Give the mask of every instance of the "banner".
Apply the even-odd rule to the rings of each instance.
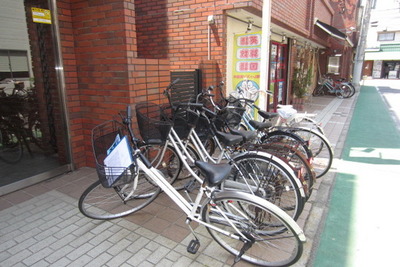
[[[233,76],[232,83],[234,87],[233,90],[242,93],[244,97],[256,101],[258,98],[260,85],[260,72],[261,50],[261,32],[252,32],[254,33],[236,34],[234,37],[233,60]]]

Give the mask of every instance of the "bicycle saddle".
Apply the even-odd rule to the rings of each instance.
[[[232,167],[230,164],[222,163],[224,164],[212,164],[207,162],[199,161],[195,161],[195,166],[199,168],[200,172],[204,175],[205,179],[206,182],[211,186],[215,186],[219,185],[222,181],[228,177],[231,171]]]
[[[261,110],[260,111],[259,109],[258,114],[265,119],[271,119],[278,116],[278,114],[276,113],[268,112]]]
[[[230,146],[238,144],[241,142],[242,142],[243,138],[241,135],[236,135],[228,133],[224,133],[224,132],[217,131],[216,134],[219,140],[226,146]]]
[[[270,122],[261,122],[253,120],[251,120],[250,119],[249,124],[257,130],[261,130],[270,128],[272,125],[272,123]]]
[[[257,137],[257,133],[256,131],[238,130],[234,129],[230,129],[230,132],[235,135],[239,135],[243,137],[243,142],[247,142],[253,140]]]

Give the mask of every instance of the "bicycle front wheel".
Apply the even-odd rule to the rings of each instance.
[[[265,200],[242,192],[220,192],[220,194],[215,194],[213,199],[203,206],[202,213],[203,220],[210,225],[207,229],[214,240],[225,249],[235,256],[235,262],[241,259],[256,265],[265,266],[287,266],[293,264],[301,257],[305,240],[304,234],[294,221],[278,208]]]
[[[151,162],[152,166],[159,170],[163,175],[164,178],[171,184],[177,179],[181,171],[182,167],[182,163],[179,157],[174,148],[170,145],[147,145],[141,148],[143,155]]]
[[[157,196],[160,193],[161,189],[151,181],[144,172],[139,171],[139,175],[131,183],[111,188],[106,188],[101,185],[100,181],[97,181],[87,188],[81,196],[79,200],[79,209],[81,213],[90,218],[95,219],[106,220],[113,219],[129,215],[143,208],[152,202]]]
[[[8,130],[0,130],[0,159],[7,163],[13,164],[18,162],[22,159],[23,153],[23,149],[22,144],[17,134]]]
[[[312,165],[316,174],[316,179],[321,177],[328,172],[332,164],[333,160],[333,150],[330,143],[326,137],[318,132],[309,129],[301,128],[294,128],[289,130],[299,136],[308,143],[309,148],[312,153],[313,160],[312,161]]]
[[[231,175],[224,181],[222,185],[225,190],[240,190],[257,195],[267,200],[276,205],[290,215],[295,220],[299,217],[303,209],[305,200],[305,194],[303,189],[301,183],[287,164],[278,158],[267,153],[251,151],[242,154],[233,158],[233,166]]]

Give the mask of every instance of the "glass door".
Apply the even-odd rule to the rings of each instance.
[[[268,110],[276,111],[277,105],[286,103],[286,91],[287,61],[287,45],[283,44],[272,42],[270,51],[270,67],[269,74],[270,72],[269,91],[273,92],[273,96],[269,96],[268,105]]]
[[[0,181],[0,195],[5,194],[64,172],[69,169],[68,143],[63,125],[64,116],[60,102],[60,94],[55,66],[54,35],[51,20],[44,23],[35,22],[34,17],[39,11],[46,15],[50,13],[47,0],[39,1],[23,1],[5,0],[7,5],[14,15],[12,19],[5,12],[0,10],[0,20],[4,26],[4,33],[0,43]]]

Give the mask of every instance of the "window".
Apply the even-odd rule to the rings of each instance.
[[[340,60],[340,56],[330,56],[328,60],[328,71],[326,72],[333,74],[339,74]]]
[[[0,50],[0,80],[7,78],[12,78],[29,77],[29,71],[27,51],[5,50]]]
[[[378,33],[378,41],[393,41],[395,37],[395,33],[393,32],[385,32],[383,33]]]

